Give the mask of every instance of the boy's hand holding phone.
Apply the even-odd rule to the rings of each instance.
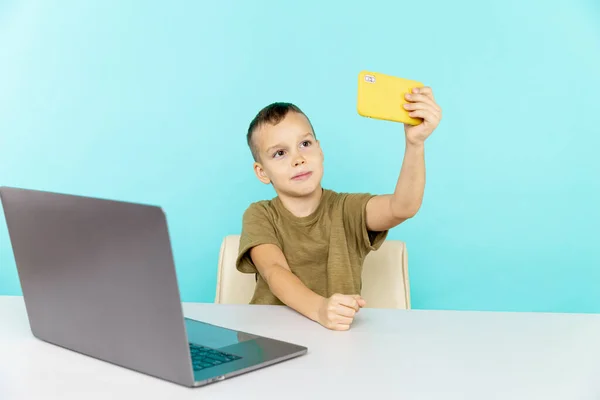
[[[409,144],[420,145],[426,140],[437,127],[442,117],[442,110],[436,102],[431,87],[412,88],[412,93],[405,94],[407,103],[403,105],[405,110],[409,111],[409,116],[413,118],[419,118],[424,121],[417,125],[404,124],[404,128],[407,140]]]

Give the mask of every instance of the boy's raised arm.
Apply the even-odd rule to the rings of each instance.
[[[381,231],[391,229],[416,214],[422,203],[425,185],[425,172],[424,145],[425,141],[437,127],[442,117],[442,110],[435,101],[431,87],[415,88],[412,93],[406,96],[408,102],[405,107],[410,113],[411,117],[422,118],[423,122],[416,126],[404,125],[406,140],[405,155],[399,176],[393,194],[376,196],[370,199],[367,205],[366,214],[367,226],[370,231]]]

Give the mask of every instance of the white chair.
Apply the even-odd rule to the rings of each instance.
[[[406,243],[396,240],[386,240],[377,251],[371,251],[364,260],[362,280],[363,286],[361,294],[366,301],[369,308],[386,308],[411,309]],[[254,292],[255,284],[255,274],[240,273],[236,268],[235,263],[238,254],[240,235],[229,235],[224,238],[221,246],[219,259],[215,303],[228,304],[248,304]]]

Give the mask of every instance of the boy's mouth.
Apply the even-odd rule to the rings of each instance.
[[[292,177],[292,180],[298,181],[308,179],[312,174],[312,172],[310,171],[305,171],[307,172],[302,172],[297,174]]]

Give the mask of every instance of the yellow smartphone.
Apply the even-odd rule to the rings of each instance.
[[[364,70],[359,73],[358,80],[357,107],[358,114],[362,116],[377,119],[403,123],[413,125],[417,125],[422,122],[422,118],[413,118],[408,115],[410,111],[404,109],[403,105],[408,102],[405,98],[406,94],[411,92],[413,88],[425,86],[420,82],[371,71]]]

